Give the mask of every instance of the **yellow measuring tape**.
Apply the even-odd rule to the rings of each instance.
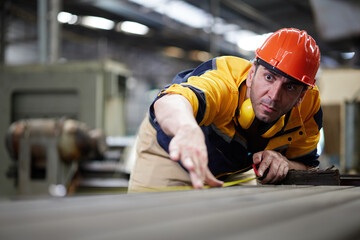
[[[195,189],[194,187],[190,186],[170,186],[166,187],[162,187],[148,188],[141,189],[147,192],[168,191],[177,191],[190,190]],[[251,177],[253,178],[249,178],[235,181],[227,182],[225,182],[222,186],[223,188],[237,185],[241,183],[257,179],[260,177]],[[205,185],[202,189],[216,188],[217,187],[212,187],[208,185]]]

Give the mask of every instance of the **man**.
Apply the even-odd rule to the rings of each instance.
[[[259,164],[258,175],[264,177],[261,183],[276,183],[285,178],[289,169],[306,169],[318,166],[317,144],[320,136],[319,130],[322,126],[322,114],[318,90],[315,84],[315,76],[320,64],[320,51],[313,38],[304,31],[292,29],[282,29],[272,34],[256,52],[256,57],[253,63],[237,57],[219,57],[204,63],[195,69],[182,72],[175,77],[171,85],[162,90],[150,108],[149,117],[144,120],[139,131],[139,141],[137,145],[137,159],[130,180],[129,192],[166,186],[191,185],[195,188],[202,188],[205,183],[211,186],[221,186],[226,178],[235,174],[248,174],[253,163]]]

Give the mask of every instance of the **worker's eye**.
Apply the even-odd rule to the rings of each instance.
[[[265,78],[267,81],[271,81],[275,78],[270,74],[266,74],[265,77]]]
[[[287,86],[287,90],[292,91],[296,91],[296,90],[298,86],[294,84],[290,84],[292,83],[288,84],[287,84],[286,88]]]

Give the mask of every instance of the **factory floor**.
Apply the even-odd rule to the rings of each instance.
[[[0,202],[0,239],[34,239],[38,240],[49,239],[85,239],[147,239],[248,239],[327,239],[360,239],[360,188],[352,186],[324,186],[268,185],[266,186],[241,186],[200,190],[178,191],[172,192],[125,194],[110,194],[91,196],[69,196],[61,198],[48,198],[33,200],[16,200]]]

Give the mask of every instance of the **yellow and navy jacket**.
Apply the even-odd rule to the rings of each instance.
[[[220,176],[243,170],[248,170],[252,164],[252,154],[264,150],[274,150],[279,152],[290,160],[301,162],[306,165],[312,167],[318,166],[317,144],[319,140],[322,123],[322,112],[320,104],[319,92],[317,87],[308,90],[299,106],[294,107],[290,112],[286,114],[283,127],[269,138],[262,137],[263,128],[268,129],[272,126],[263,126],[258,123],[246,130],[241,128],[236,120],[239,116],[239,108],[245,99],[240,93],[242,88],[247,88],[245,82],[248,72],[252,65],[249,61],[237,57],[225,56],[210,60],[193,69],[181,72],[174,78],[172,84],[165,87],[154,101],[169,93],[182,95],[191,103],[196,120],[204,132],[208,151],[209,161],[208,165],[211,172],[216,176]],[[171,138],[164,133],[158,124],[151,104],[149,117],[151,122],[157,131],[157,140],[161,147],[167,151]]]

